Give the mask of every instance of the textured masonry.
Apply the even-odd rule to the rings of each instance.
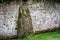
[[[12,2],[9,4],[0,4],[0,36],[3,37],[10,37],[18,35],[17,34],[17,30],[15,30],[16,28],[17,23],[16,25],[16,23],[18,19],[18,14],[19,6],[15,3],[17,2]]]
[[[28,1],[28,6],[30,13],[30,15],[32,20],[33,28],[34,33],[41,31],[47,30],[51,30],[59,27],[60,25],[60,4],[56,3],[55,4],[51,2],[44,2],[34,3],[30,2],[30,4]]]
[[[26,4],[23,5],[18,4],[18,3],[13,1],[13,2],[11,2],[10,4],[0,4],[0,35],[1,37],[11,37],[11,36],[15,36],[16,35],[24,37],[23,36],[26,36],[28,34],[29,35],[33,31],[35,33],[39,31],[40,32],[40,31],[44,31],[44,30],[51,30],[56,28],[59,28],[60,25],[60,4],[56,3],[55,4],[51,2],[43,2],[42,0],[41,2],[38,3],[34,3],[35,2],[29,1],[29,2],[27,2]],[[19,2],[19,3],[21,3]],[[21,7],[19,8],[19,7]],[[22,10],[23,10],[23,11]],[[22,11],[22,12],[21,11]],[[33,27],[33,28],[32,28]],[[33,29],[33,30],[32,30]]]

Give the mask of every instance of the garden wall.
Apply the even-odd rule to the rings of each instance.
[[[28,7],[30,12],[31,20],[32,18],[33,29],[34,33],[41,31],[45,31],[44,32],[49,30],[53,30],[59,27],[60,23],[60,3],[47,2],[42,2],[44,1],[38,3],[34,3],[30,2],[30,4],[28,1]]]
[[[48,30],[48,31],[53,30],[57,28],[59,28],[60,24],[60,3],[46,2],[48,1],[44,2],[43,1],[39,2],[36,3],[32,1],[29,1],[25,3],[23,3],[23,1],[21,6],[19,1],[19,3],[14,1],[8,4],[0,4],[0,35],[2,38],[5,37],[9,37],[9,38],[13,37],[17,36],[15,37],[20,36],[21,37],[22,35],[22,37],[30,34],[31,33],[35,33],[39,32],[44,31],[44,32]]]
[[[19,6],[17,5],[15,1],[13,3],[12,1],[9,5],[8,3],[6,4],[7,3],[0,4],[0,38],[9,37],[11,38],[17,35],[16,24],[17,26],[18,14]]]

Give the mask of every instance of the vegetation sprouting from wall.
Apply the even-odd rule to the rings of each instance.
[[[38,31],[38,33],[43,32],[52,31],[57,29],[58,27],[60,29],[59,25],[60,27],[60,0],[14,0],[16,1],[12,0],[2,0],[4,1],[0,0],[0,35],[3,36],[12,37],[10,36],[14,37],[12,36],[24,37],[33,33],[37,33]],[[2,4],[1,5],[1,3],[2,3]]]
[[[33,30],[32,29],[32,23],[30,15],[30,13],[27,6],[25,5],[21,5],[23,6],[19,7],[19,13],[18,22],[18,26],[17,24],[18,28],[18,36],[19,36],[23,37],[31,34]],[[19,25],[20,25],[20,26],[19,27]]]

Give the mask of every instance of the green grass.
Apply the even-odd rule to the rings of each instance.
[[[23,39],[17,39],[20,40],[60,40],[60,32],[49,32],[47,33],[43,33],[31,36],[28,36]]]

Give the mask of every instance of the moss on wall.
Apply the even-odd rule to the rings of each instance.
[[[20,9],[19,7],[19,11],[18,15],[19,13],[17,25],[18,26],[17,31],[18,29],[18,37],[23,37],[31,34],[33,30],[32,29],[32,24],[30,15],[28,7],[24,5],[21,5]]]

